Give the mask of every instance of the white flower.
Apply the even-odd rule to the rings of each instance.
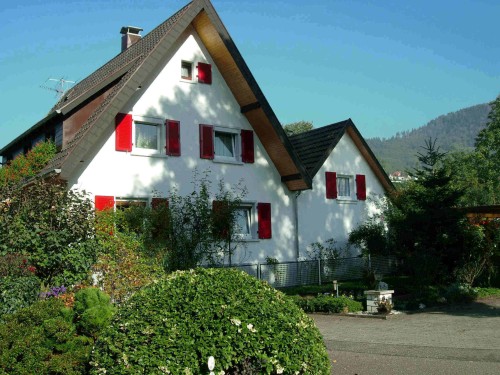
[[[283,374],[284,370],[284,369],[285,368],[280,365],[278,365],[276,369],[277,374]]]
[[[231,323],[237,326],[240,326],[241,325],[241,321],[238,319],[230,319]]]
[[[250,330],[252,332],[256,332],[256,330],[253,325],[254,324],[249,323],[247,326],[248,330]]]
[[[210,356],[208,359],[208,368],[211,372],[214,369],[215,365],[215,360],[213,356]]]

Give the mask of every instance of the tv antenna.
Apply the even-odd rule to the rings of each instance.
[[[67,85],[70,85],[75,83],[75,81],[71,81],[66,79],[63,77],[59,79],[52,78],[48,78],[43,85],[40,85],[40,87],[48,90],[56,92],[55,97],[57,98],[61,98],[64,93],[67,89]],[[50,80],[51,81],[56,82],[54,86],[52,87],[51,88],[48,84]]]

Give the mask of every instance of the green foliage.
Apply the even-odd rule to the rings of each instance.
[[[75,299],[74,308],[76,324],[79,333],[91,337],[96,338],[99,332],[108,326],[115,311],[114,307],[110,302],[110,297],[98,289],[96,288],[83,288],[76,293],[74,297]]]
[[[500,171],[498,167],[500,164],[500,95],[494,102],[490,103],[492,109],[488,117],[489,121],[485,129],[484,129],[477,135],[475,147],[476,147],[478,174],[484,187],[485,191],[491,198],[490,204],[500,204]]]
[[[92,360],[92,374],[134,374],[141,373],[154,374],[167,373],[178,374],[185,373],[193,374],[208,373],[207,360],[212,355],[215,359],[215,372],[238,373],[250,369],[260,374],[292,373],[309,374],[330,374],[329,360],[320,334],[309,317],[280,292],[240,271],[229,269],[198,269],[189,271],[178,271],[136,293],[120,308],[111,325],[97,340]]]
[[[295,122],[283,125],[283,128],[286,134],[289,136],[298,134],[312,130],[314,127],[312,122],[308,121],[302,121]]]
[[[477,298],[478,294],[476,289],[467,284],[453,283],[447,287],[444,294],[447,302],[454,304],[461,303],[467,303],[471,302]]]
[[[371,220],[363,223],[349,233],[348,241],[350,245],[353,245],[360,249],[365,256],[369,254],[374,255],[386,255],[390,253],[390,251],[387,236],[387,231],[382,221]]]
[[[311,298],[305,298],[298,296],[293,297],[294,302],[307,313],[322,312],[329,313],[352,312],[362,311],[363,309],[362,303],[354,300],[346,296],[341,296],[337,297],[329,295],[321,295]]]
[[[30,265],[25,257],[19,254],[8,254],[0,257],[0,321],[4,314],[11,314],[23,307],[27,307],[38,299],[40,288],[40,280],[34,274],[36,270],[32,265]]]
[[[97,283],[111,298],[114,303],[120,304],[142,287],[156,280],[164,273],[161,260],[164,251],[155,240],[160,232],[155,222],[161,223],[159,212],[155,210],[133,208],[115,212],[110,211],[98,213],[98,225],[100,229],[98,233],[99,242],[102,250],[92,268],[97,277]],[[135,224],[137,216],[141,218],[143,226]],[[110,228],[115,228],[115,224],[119,230],[110,235]],[[151,224],[151,230],[148,234],[147,231]]]
[[[333,238],[329,238],[323,242],[317,242],[311,243],[307,250],[307,256],[312,260],[334,260],[339,258],[343,250],[337,247],[336,242]]]
[[[36,176],[56,154],[56,147],[54,143],[49,141],[39,143],[25,155],[19,155],[7,165],[1,168],[0,169],[0,186],[5,186],[11,184],[15,184],[25,179]]]
[[[479,298],[496,297],[500,297],[500,288],[491,288],[483,287],[474,288],[477,290],[477,297]]]
[[[236,211],[246,193],[246,189],[239,185],[229,190],[225,188],[224,181],[220,181],[215,197],[217,205],[213,206],[211,195],[211,183],[207,172],[200,178],[195,170],[193,185],[194,189],[192,193],[184,197],[180,196],[176,190],[170,191],[167,210],[165,217],[166,222],[161,236],[167,250],[164,260],[165,271],[185,270],[196,267],[203,262],[213,265],[223,263],[226,259],[231,265],[233,252],[239,246],[243,248],[244,244],[238,236]]]
[[[44,375],[75,375],[87,373],[90,353],[94,342],[92,338],[77,334],[72,311],[65,308],[62,301],[58,299],[53,298],[40,301],[27,308],[20,310],[14,314],[5,316],[5,322],[0,325],[0,374],[23,375],[39,374]]]
[[[376,254],[384,250],[399,257],[402,262],[402,270],[411,277],[418,286],[447,284],[457,281],[470,284],[491,264],[494,236],[490,235],[486,236],[484,231],[477,228],[468,222],[463,211],[456,209],[464,193],[460,187],[454,184],[451,171],[443,162],[447,154],[441,152],[434,141],[428,140],[424,148],[425,152],[417,155],[421,164],[412,174],[416,179],[389,195],[387,206],[383,208],[382,214],[376,216],[353,233],[351,242],[364,245],[366,251]],[[387,228],[385,234],[380,233],[381,228]],[[372,240],[380,236],[380,241]]]
[[[461,258],[455,271],[456,280],[461,283],[472,286],[478,277],[486,273],[489,279],[497,271],[495,267],[495,262],[500,256],[500,218],[487,221],[477,221],[472,223],[468,222],[464,223],[464,245],[467,251],[463,253]]]
[[[65,185],[56,180],[37,180],[21,188],[16,188],[11,185],[0,187],[0,254],[22,254],[27,257],[30,264],[36,268],[36,274],[46,285],[72,285],[86,279],[91,266],[95,261],[98,250],[93,221],[93,204],[84,193],[67,189]]]

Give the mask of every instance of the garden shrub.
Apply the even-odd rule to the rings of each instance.
[[[0,257],[0,321],[3,314],[11,314],[23,307],[27,307],[38,299],[40,288],[40,280],[35,276],[36,268],[29,264],[26,258],[19,254],[8,254]]]
[[[20,310],[14,314],[6,315],[4,323],[0,325],[0,374],[21,375],[44,374],[59,375],[74,375],[87,373],[90,353],[94,342],[92,338],[77,334],[75,325],[72,320],[74,316],[72,310],[65,308],[63,302],[56,298],[51,298],[34,303],[29,307]]]
[[[467,284],[454,283],[447,287],[445,291],[445,296],[446,300],[450,303],[467,303],[471,302],[476,299],[478,295],[478,291],[474,288]]]
[[[164,272],[161,259],[162,255],[144,249],[144,240],[137,233],[130,231],[127,224],[119,220],[122,213],[105,213],[107,216],[112,215],[117,218],[122,230],[118,231],[113,235],[109,236],[109,232],[98,231],[99,241],[102,251],[92,268],[95,275],[97,285],[109,295],[114,303],[119,304],[123,302],[135,292],[144,286],[158,279]],[[104,217],[100,214],[99,221],[101,225],[106,222],[104,221],[114,217]],[[105,227],[110,226],[106,224]]]
[[[0,277],[0,322],[4,314],[11,314],[24,307],[27,307],[36,301],[38,298],[40,290],[40,280],[34,276],[23,276],[19,277]]]
[[[29,185],[19,188],[12,185],[0,186],[0,254],[22,254],[36,270],[35,274],[47,285],[73,285],[85,280],[89,275],[91,265],[95,262],[98,251],[98,246],[95,234],[94,223],[94,209],[92,201],[87,197],[85,193],[67,189],[67,186],[56,179],[35,180]]]
[[[299,296],[294,296],[294,302],[307,313],[320,312],[330,313],[351,312],[363,311],[363,307],[362,303],[354,300],[346,296],[341,296],[337,297],[328,295],[321,295],[313,298],[303,298]]]
[[[90,287],[81,289],[74,296],[75,300],[74,307],[76,326],[79,333],[96,338],[98,333],[104,328],[106,328],[110,322],[115,310],[114,306],[110,302],[110,297],[97,288]]]
[[[207,360],[212,355],[215,359],[215,373],[240,374],[250,371],[260,374],[294,373],[305,374],[330,374],[329,362],[322,338],[313,321],[288,298],[268,285],[240,271],[229,269],[198,269],[187,271],[179,271],[165,277],[160,281],[143,288],[121,306],[111,324],[100,336],[96,343],[91,362],[93,374],[131,374],[144,373],[199,374],[208,373]]]

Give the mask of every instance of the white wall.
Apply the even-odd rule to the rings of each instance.
[[[255,137],[255,164],[237,164],[217,163],[211,160],[200,159],[199,144],[199,123],[241,129],[251,129],[250,124],[240,112],[239,106],[194,30],[188,29],[179,39],[178,43],[151,81],[144,83],[135,96],[121,111],[162,121],[167,118],[180,121],[181,137],[181,157],[172,157],[163,155],[143,156],[132,153],[115,151],[114,123],[110,123],[107,135],[101,144],[96,145],[92,156],[70,180],[70,187],[86,190],[91,195],[107,195],[132,198],[151,197],[154,190],[165,197],[174,186],[182,196],[192,191],[193,171],[196,167],[200,173],[210,168],[215,190],[219,180],[223,179],[226,184],[233,185],[241,181],[249,189],[244,201],[255,202],[269,202],[272,206],[272,239],[247,242],[247,250],[236,252],[232,262],[264,262],[267,255],[282,261],[295,260],[294,242],[293,196],[280,181],[280,177],[260,141]],[[180,79],[181,60],[198,61],[212,64],[213,83],[210,85],[186,82]]]
[[[306,249],[314,242],[321,242],[333,238],[339,247],[346,246],[349,232],[355,228],[367,218],[369,213],[373,213],[376,209],[374,201],[384,195],[385,190],[359,151],[349,135],[345,133],[329,157],[317,173],[313,180],[313,189],[302,192],[298,198],[299,222],[298,228],[299,232],[299,247],[301,257],[307,257]],[[353,200],[340,199],[326,199],[325,172],[329,171],[344,175],[364,174],[366,178],[366,187],[367,201],[360,201],[355,198],[355,193]],[[355,181],[351,188],[355,190]],[[351,249],[351,254],[355,249]]]

